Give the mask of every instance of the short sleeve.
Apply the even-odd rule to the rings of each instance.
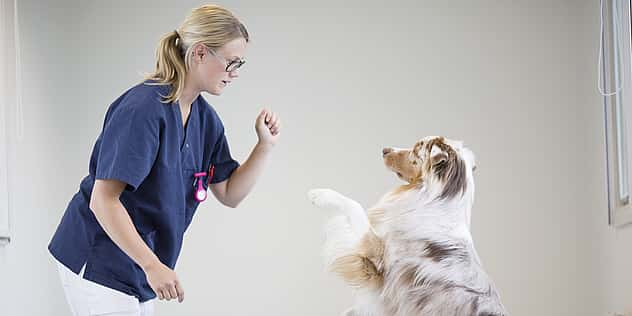
[[[127,190],[135,191],[141,184],[150,172],[157,155],[159,144],[159,121],[140,106],[135,106],[127,104],[122,104],[111,113],[104,126],[101,136],[101,141],[96,170],[96,179],[115,179],[128,184]]]
[[[232,158],[227,140],[223,130],[222,131],[218,139],[215,143],[211,157],[211,162],[214,167],[214,173],[213,177],[210,182],[213,183],[218,183],[223,181],[229,178],[235,169],[237,169],[240,165],[237,161]]]

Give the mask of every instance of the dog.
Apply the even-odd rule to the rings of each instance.
[[[464,146],[462,142],[435,136],[421,138],[411,149],[384,148],[382,153],[385,166],[406,183],[385,194],[376,205],[367,211],[357,202],[329,189],[316,189],[308,191],[308,196],[312,203],[320,208],[334,210],[337,214],[327,224],[324,251],[326,265],[356,291],[354,305],[342,314],[349,316],[401,316],[422,315],[445,316],[498,316],[507,315],[495,286],[484,270],[475,249],[470,231],[470,221],[475,189],[473,175],[476,166],[473,152]]]

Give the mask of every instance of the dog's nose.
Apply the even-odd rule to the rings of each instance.
[[[393,149],[391,148],[385,148],[382,150],[383,156],[384,156],[393,151]]]

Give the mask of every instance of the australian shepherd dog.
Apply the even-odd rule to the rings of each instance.
[[[355,304],[343,314],[349,316],[405,316],[420,315],[443,316],[501,316],[507,314],[491,280],[484,270],[475,249],[470,231],[470,221],[475,189],[473,175],[476,166],[474,154],[460,142],[434,136],[422,138],[410,149],[384,148],[382,152],[385,165],[402,180],[407,182],[383,196],[375,206],[366,211],[359,203],[330,189],[313,189],[308,194],[311,202],[320,208],[334,210],[337,214],[328,222],[324,254],[327,266],[355,290]]]

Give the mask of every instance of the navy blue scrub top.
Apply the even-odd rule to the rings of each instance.
[[[72,198],[50,243],[48,249],[55,258],[77,274],[85,264],[84,278],[136,297],[142,302],[152,299],[156,296],[148,284],[144,273],[140,267],[111,241],[97,221],[89,206],[90,198],[95,179],[117,179],[127,184],[120,198],[141,237],[163,263],[173,269],[182,246],[183,235],[190,223],[199,203],[194,198],[194,173],[206,171],[214,165],[214,173],[210,183],[225,181],[240,164],[231,157],[221,119],[201,95],[192,104],[188,121],[184,128],[179,105],[175,103],[161,103],[161,97],[170,94],[170,86],[149,84],[145,82],[132,87],[110,105],[105,118],[103,129],[94,146],[89,165],[89,174],[81,182],[79,192]],[[208,180],[206,176],[203,180],[205,188]]]

